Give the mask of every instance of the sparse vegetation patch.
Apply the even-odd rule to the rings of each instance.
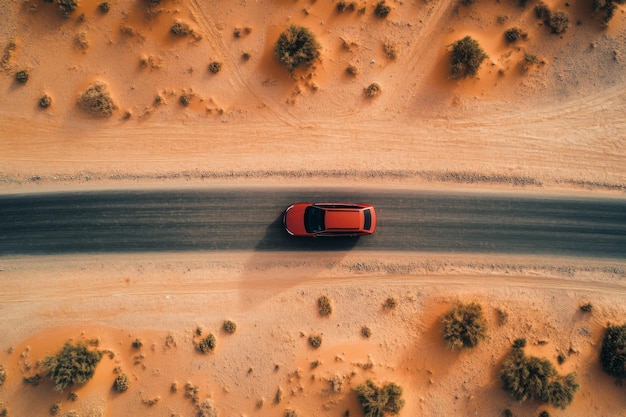
[[[382,90],[381,86],[380,85],[376,83],[372,83],[364,89],[364,93],[367,98],[372,98],[376,97],[381,94]]]
[[[183,22],[177,21],[170,27],[170,33],[176,36],[186,36],[192,33],[192,29],[191,28],[187,23]]]
[[[558,12],[551,13],[548,22],[549,27],[551,28],[551,32],[555,34],[559,34],[564,32],[569,26],[569,17],[565,12],[561,11],[556,11]]]
[[[401,387],[393,383],[387,384],[381,387],[376,386],[371,380],[367,380],[364,384],[360,384],[355,388],[358,396],[358,400],[363,410],[365,417],[383,417],[387,414],[393,415],[397,415],[403,407],[405,402],[402,398],[403,391]]]
[[[384,1],[379,1],[376,5],[374,10],[374,14],[378,17],[382,18],[386,18],[389,14],[391,10],[391,7],[387,5],[385,1],[383,0]]]
[[[113,389],[117,392],[122,393],[120,392],[125,392],[130,386],[130,380],[126,374],[122,373],[123,374],[118,375],[115,380],[113,385]]]
[[[469,36],[467,36],[462,39],[455,41],[451,46],[451,66],[450,71],[453,78],[457,79],[469,76],[475,76],[484,59],[488,57],[477,41]]]
[[[44,368],[53,382],[55,391],[61,392],[66,388],[74,385],[78,386],[83,385],[89,381],[93,376],[97,366],[103,354],[102,352],[89,350],[85,343],[80,342],[74,345],[67,343],[63,346],[59,354],[45,357],[42,362]]]
[[[65,18],[69,18],[72,13],[74,12],[78,5],[78,1],[76,0],[57,0],[57,2],[58,6],[62,13]]]
[[[226,320],[223,324],[223,330],[227,333],[231,334],[235,332],[237,328],[237,327],[236,323],[230,320]]]
[[[322,317],[326,317],[330,315],[332,312],[332,306],[330,302],[330,299],[325,295],[323,295],[318,298],[317,302],[319,311],[319,313]]]
[[[291,25],[285,31],[281,33],[275,45],[274,50],[276,59],[285,65],[289,71],[293,71],[298,67],[302,65],[309,66],[319,58],[320,54],[321,46],[317,41],[313,33],[308,29],[301,26]]]
[[[199,352],[203,353],[207,353],[214,350],[214,349],[216,345],[216,340],[213,334],[209,334],[208,336],[200,340],[200,341],[196,346],[196,348]]]
[[[117,107],[114,102],[105,84],[100,82],[98,82],[88,87],[79,97],[78,102],[79,107],[85,111],[93,115],[103,117],[109,117]]]
[[[198,404],[198,417],[217,417],[217,411],[215,408],[211,399],[206,399],[204,400]]]
[[[602,13],[602,27],[606,28],[611,19],[613,18],[618,4],[622,5],[626,3],[626,0],[593,0],[593,13]]]
[[[442,325],[442,334],[445,342],[449,349],[474,348],[478,343],[486,338],[486,321],[483,315],[482,308],[479,304],[473,303],[468,304],[458,304],[442,317],[441,321]]]
[[[511,43],[515,42],[521,38],[522,39],[526,39],[528,34],[521,29],[517,27],[513,27],[513,28],[507,30],[504,35],[507,42]]]
[[[626,324],[619,326],[609,325],[605,331],[600,355],[602,367],[608,374],[618,378],[618,380],[622,380],[626,379]]]
[[[573,373],[562,376],[558,374],[552,363],[545,359],[525,355],[522,344],[517,342],[523,339],[517,339],[512,350],[506,358],[499,376],[503,384],[503,389],[510,394],[515,401],[524,401],[528,399],[536,399],[560,408],[564,409],[572,402],[575,392],[580,388]]]

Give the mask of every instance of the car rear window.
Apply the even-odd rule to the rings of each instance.
[[[369,209],[367,209],[363,211],[364,215],[364,228],[365,230],[369,230],[371,229],[372,221],[371,210]]]

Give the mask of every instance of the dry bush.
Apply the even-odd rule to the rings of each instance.
[[[0,417],[7,417],[8,415],[8,410],[4,404],[4,403],[0,401]]]
[[[314,335],[312,335],[308,337],[308,341],[311,346],[316,349],[320,347],[322,343],[322,336],[318,334]]]
[[[62,13],[65,18],[69,18],[72,13],[74,12],[78,5],[78,1],[76,0],[57,0],[57,2],[58,6]]]
[[[109,93],[105,84],[100,82],[98,82],[88,87],[79,97],[78,102],[79,107],[85,111],[93,115],[103,117],[109,117],[117,107],[114,103],[112,98]]]
[[[278,387],[274,397],[274,402],[277,404],[281,402],[283,397],[283,391],[281,387]]]
[[[324,317],[329,316],[332,312],[332,306],[330,302],[330,299],[325,295],[323,295],[318,298],[317,302],[318,306],[319,314]]]
[[[43,96],[39,98],[38,102],[38,106],[43,109],[50,107],[52,100],[50,96],[46,94],[43,95]]]
[[[366,326],[362,326],[361,331],[361,335],[366,338],[369,338],[371,335],[371,330],[370,328]]]
[[[484,59],[488,57],[477,41],[467,35],[465,38],[455,41],[451,46],[450,53],[452,58],[450,71],[453,78],[457,79],[469,76],[475,76]]]
[[[136,338],[131,344],[131,346],[135,349],[140,349],[143,347],[143,343],[140,338]]]
[[[587,313],[591,313],[593,310],[593,304],[590,302],[588,302],[581,305],[580,306],[580,310],[583,312]]]
[[[130,380],[127,375],[122,373],[114,380],[113,387],[114,390],[119,393],[124,392],[130,387]]]
[[[85,50],[89,48],[89,43],[87,39],[86,32],[80,32],[75,35],[74,39],[74,43],[75,47],[81,49]]]
[[[237,327],[236,323],[230,320],[226,320],[223,324],[223,330],[227,333],[231,334],[235,332],[237,328]]]
[[[602,13],[602,17],[601,22],[603,28],[607,28],[608,24],[613,17],[617,8],[617,3],[622,5],[626,3],[626,0],[593,0],[593,13]]]
[[[373,83],[364,89],[364,93],[367,98],[372,98],[376,97],[382,93],[382,89],[380,85],[376,83]]]
[[[538,63],[539,61],[538,57],[534,54],[529,53],[525,53],[524,56],[520,62],[520,71],[522,74],[526,74],[530,69],[530,67]]]
[[[0,363],[0,387],[3,385],[6,380],[7,373],[6,372],[6,368],[2,365]]]
[[[110,7],[109,3],[105,1],[105,2],[100,3],[98,7],[99,7],[99,10],[103,13],[108,13],[110,9]]]
[[[546,21],[549,20],[551,12],[549,6],[542,2],[540,2],[535,6],[534,10],[535,16],[539,19]]]
[[[608,325],[602,343],[600,359],[604,371],[620,380],[626,379],[626,324],[619,326]]]
[[[321,46],[317,41],[314,34],[308,29],[302,26],[290,25],[285,31],[280,34],[278,39],[275,44],[274,49],[276,59],[285,65],[289,71],[293,71],[298,67],[302,65],[309,66],[319,58],[320,54]]]
[[[579,386],[576,380],[575,374],[571,373],[564,376],[559,375],[553,365],[546,359],[525,355],[523,348],[515,346],[505,359],[499,375],[500,379],[503,383],[503,389],[510,394],[515,401],[524,401],[530,399],[535,399],[563,409],[572,402],[574,395]]]
[[[29,71],[27,70],[21,70],[15,73],[15,80],[20,83],[23,84],[24,84],[28,81],[29,77]]]
[[[49,410],[50,415],[56,415],[60,412],[61,408],[61,404],[60,403],[56,403],[52,405]]]
[[[348,65],[347,69],[346,67],[346,71],[349,75],[353,76],[357,76],[359,73],[359,71],[357,67],[353,65]]]
[[[217,417],[217,411],[213,404],[213,403],[210,399],[206,399],[199,403],[198,406],[198,411],[197,416],[200,417]]]
[[[387,6],[384,0],[383,1],[379,1],[376,5],[374,10],[374,14],[378,17],[382,18],[386,18],[389,14],[391,10],[391,7]]]
[[[396,59],[398,54],[396,45],[392,42],[390,41],[386,41],[384,42],[383,43],[383,51],[387,57],[388,58],[392,60]]]
[[[468,304],[458,304],[442,317],[441,321],[442,325],[442,334],[445,342],[449,349],[474,348],[478,343],[486,338],[486,321],[483,315],[482,308],[479,304],[473,303]]]
[[[85,343],[80,342],[74,345],[65,343],[60,352],[56,355],[47,356],[43,359],[42,364],[54,384],[54,390],[60,392],[69,386],[75,385],[80,386],[88,382],[93,376],[97,366],[102,357],[103,353],[99,351],[90,351]]]
[[[287,409],[286,411],[285,409],[284,417],[298,417],[298,412],[297,414],[296,410],[291,409]]]
[[[213,334],[209,334],[208,336],[200,340],[200,341],[196,346],[196,350],[197,350],[202,353],[207,353],[214,350],[214,349],[216,345],[216,339]]]
[[[184,22],[176,21],[170,28],[170,33],[176,36],[186,36],[192,33],[192,29],[191,28],[188,24]]]
[[[387,310],[394,309],[397,305],[397,301],[396,299],[392,297],[388,297],[383,304],[383,309]]]
[[[208,68],[211,73],[216,74],[220,71],[222,67],[222,63],[220,62],[215,61],[210,63]]]
[[[382,387],[377,387],[371,380],[367,380],[364,384],[357,385],[356,389],[358,400],[363,410],[365,417],[382,417],[387,414],[397,415],[404,405],[405,401],[402,398],[403,389],[394,383],[390,383]]]
[[[527,38],[528,34],[521,29],[517,27],[513,27],[505,31],[504,37],[507,42],[511,43],[515,42],[520,39],[520,38],[525,39]]]
[[[548,21],[548,25],[551,29],[551,33],[558,34],[563,33],[569,26],[569,17],[564,11],[558,11],[551,14]]]

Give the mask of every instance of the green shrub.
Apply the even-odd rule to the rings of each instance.
[[[539,61],[538,57],[534,54],[528,53],[524,53],[524,57],[523,58],[520,62],[520,71],[522,74],[526,74],[529,70],[531,66],[538,63]]]
[[[579,386],[573,373],[563,376],[559,375],[553,365],[546,359],[525,355],[523,348],[514,347],[505,360],[499,376],[503,384],[503,389],[510,394],[515,401],[524,401],[528,399],[536,399],[563,409],[572,402],[575,393]]]
[[[223,330],[227,333],[231,334],[235,332],[237,328],[237,327],[236,323],[230,320],[226,320],[223,324]]]
[[[377,83],[373,83],[364,89],[364,93],[367,98],[372,98],[376,97],[382,93],[382,89],[380,85]],[[390,307],[388,308],[392,308],[394,307]],[[394,306],[395,308],[395,303]]]
[[[549,27],[551,28],[551,32],[555,34],[559,34],[564,32],[569,26],[569,17],[565,12],[561,11],[556,11],[558,12],[551,13],[548,22]]]
[[[320,347],[322,343],[322,336],[320,335],[310,335],[308,339],[309,344],[314,348],[316,348],[316,349]]]
[[[318,304],[319,314],[324,317],[329,316],[332,312],[332,306],[330,302],[330,299],[325,295],[323,295],[318,298],[317,303]]]
[[[215,61],[210,63],[208,68],[211,73],[216,74],[220,71],[222,67],[222,63],[220,62]]]
[[[482,340],[486,339],[486,321],[483,315],[482,308],[479,304],[473,303],[469,304],[458,304],[442,317],[441,321],[442,325],[442,334],[445,342],[449,349],[469,348],[473,348]]]
[[[57,3],[64,17],[67,18],[74,12],[78,5],[78,1],[76,0],[57,0]]]
[[[28,81],[29,77],[29,71],[27,70],[21,70],[15,73],[15,80],[20,83],[24,84]]]
[[[216,339],[213,334],[209,334],[209,335],[201,340],[200,341],[196,346],[196,348],[199,352],[203,353],[207,353],[214,350],[214,349],[216,345]]]
[[[46,94],[43,95],[43,96],[39,98],[38,103],[39,107],[43,109],[50,107],[52,100],[50,96]]]
[[[276,59],[285,65],[289,71],[293,71],[298,67],[302,65],[309,66],[319,58],[320,54],[321,46],[317,41],[313,33],[308,29],[301,26],[291,25],[285,31],[280,34],[278,39],[275,44],[274,49]]]
[[[102,117],[109,117],[117,107],[114,103],[109,93],[105,84],[98,82],[88,87],[79,97],[78,102],[79,107],[85,111],[91,114]]]
[[[539,19],[546,21],[548,21],[550,17],[551,12],[548,5],[542,2],[540,2],[535,6],[534,10],[535,16]]]
[[[527,36],[527,33],[523,31],[519,28],[518,27],[514,27],[512,28],[507,30],[504,35],[507,42],[512,43],[520,39],[520,38],[524,38],[524,40]]]
[[[386,18],[389,14],[391,10],[391,7],[387,6],[384,0],[383,1],[379,1],[376,5],[374,11],[375,15],[381,18]]]
[[[127,375],[123,373],[116,377],[116,378],[113,385],[113,389],[117,392],[122,393],[120,392],[125,392],[130,386],[130,380]]]
[[[387,414],[397,415],[404,405],[404,401],[402,398],[403,389],[394,383],[390,383],[382,387],[377,387],[371,380],[367,380],[364,384],[360,384],[355,388],[358,396],[358,400],[363,410],[365,417],[382,417]]]
[[[46,356],[42,363],[44,368],[53,382],[55,391],[61,392],[69,386],[75,385],[80,386],[88,382],[93,376],[97,366],[102,357],[103,353],[99,351],[90,351],[85,343],[80,342],[74,345],[69,343],[65,343],[60,352],[56,355]]]
[[[602,343],[600,358],[602,367],[609,375],[616,377],[620,380],[626,379],[626,324],[619,326],[609,325],[606,329]]]
[[[191,34],[192,31],[190,26],[186,23],[177,21],[177,22],[173,23],[171,27],[170,28],[170,33],[176,36],[185,36]]]
[[[465,38],[455,41],[451,46],[451,66],[450,70],[453,78],[457,79],[469,76],[475,76],[484,59],[488,57],[477,41],[467,35]]]
[[[286,411],[285,409],[284,417],[298,417],[298,412],[297,414],[296,410],[291,409],[287,409]]]

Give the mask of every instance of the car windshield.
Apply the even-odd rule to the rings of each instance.
[[[315,207],[310,206],[305,209],[304,218],[305,228],[308,233],[315,233],[324,230],[324,211],[320,209]]]
[[[364,215],[364,229],[366,230],[370,230],[372,221],[371,213],[370,209],[367,209],[363,211]]]

